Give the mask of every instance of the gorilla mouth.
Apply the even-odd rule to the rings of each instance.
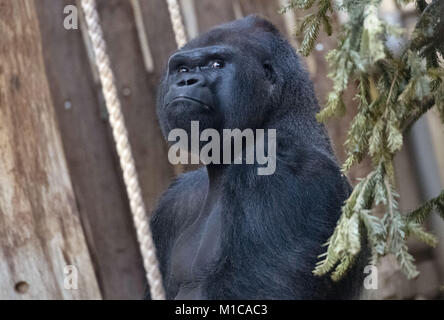
[[[167,105],[171,105],[173,102],[182,101],[193,101],[191,102],[197,103],[203,107],[203,108],[207,110],[211,110],[212,108],[212,107],[198,99],[189,97],[187,96],[178,96],[174,98],[173,98],[169,104]]]

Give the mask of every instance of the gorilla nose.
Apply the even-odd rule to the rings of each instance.
[[[179,87],[194,86],[204,86],[205,82],[204,78],[200,76],[196,75],[190,75],[188,76],[182,77],[177,83],[176,85]]]

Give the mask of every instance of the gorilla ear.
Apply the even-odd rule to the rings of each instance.
[[[270,62],[271,61],[266,61],[263,63],[263,67],[265,71],[266,78],[273,84],[276,82],[276,74]]]

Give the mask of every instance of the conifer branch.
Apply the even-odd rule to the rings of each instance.
[[[398,196],[394,188],[395,183],[393,159],[402,146],[404,133],[428,110],[435,106],[444,124],[444,72],[442,58],[444,54],[444,1],[434,0],[429,3],[423,0],[415,0],[419,16],[416,26],[403,52],[395,57],[387,46],[386,38],[407,35],[406,31],[390,26],[379,18],[378,11],[381,0],[343,0],[341,6],[335,7],[332,0],[289,0],[288,4],[282,11],[296,9],[311,10],[299,26],[299,33],[303,38],[300,50],[306,56],[312,51],[322,26],[329,35],[332,30],[331,18],[335,10],[343,10],[348,14],[349,20],[340,27],[337,47],[327,54],[330,71],[328,76],[333,80],[333,88],[328,96],[326,105],[317,116],[318,121],[325,121],[334,116],[342,116],[347,110],[341,97],[351,81],[358,81],[358,111],[352,121],[345,144],[347,155],[342,170],[347,171],[367,155],[372,159],[374,169],[357,184],[342,209],[342,214],[334,232],[326,244],[327,250],[320,258],[313,273],[319,276],[330,273],[333,280],[340,280],[353,265],[361,248],[362,236],[367,237],[372,253],[372,263],[376,263],[384,255],[393,253],[407,278],[414,278],[419,274],[406,244],[407,237],[412,236],[434,247],[437,241],[435,236],[425,231],[421,225],[432,212],[436,212],[444,218],[444,192],[408,214],[402,214],[398,207]],[[377,204],[386,207],[386,214],[380,219],[371,213]],[[398,0],[398,5],[402,6],[414,0]]]

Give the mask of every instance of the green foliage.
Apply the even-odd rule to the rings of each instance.
[[[407,215],[407,220],[411,223],[422,224],[424,221],[430,214],[434,209],[444,218],[444,191],[442,191],[440,195],[430,200],[415,210],[411,212]]]
[[[409,38],[407,31],[389,25],[378,17],[378,10],[382,0],[343,0],[340,7],[333,7],[333,1],[323,0],[290,0],[284,11],[291,9],[312,9],[300,25],[299,32],[304,36],[300,51],[307,56],[313,48],[322,24],[330,35],[334,10],[344,10],[350,19],[340,28],[337,47],[328,53],[327,58],[330,68],[329,76],[333,82],[333,88],[328,96],[326,106],[317,116],[319,121],[325,121],[331,117],[344,114],[347,108],[341,97],[351,81],[358,83],[356,98],[358,102],[358,111],[352,122],[346,141],[347,158],[343,165],[344,173],[368,155],[373,162],[373,170],[356,185],[350,197],[344,204],[341,217],[333,234],[326,244],[327,248],[313,272],[319,276],[330,273],[333,280],[339,280],[351,267],[360,251],[363,237],[367,237],[372,253],[371,263],[376,264],[381,257],[388,254],[394,255],[406,276],[412,279],[419,274],[405,241],[412,236],[431,246],[435,246],[437,241],[435,236],[425,231],[421,225],[430,212],[437,211],[444,219],[444,191],[437,197],[428,201],[417,209],[407,214],[401,212],[397,205],[399,197],[394,189],[395,181],[393,163],[394,154],[402,148],[404,134],[414,122],[432,107],[437,109],[444,124],[444,70],[439,62],[444,55],[444,1],[435,0],[430,3],[422,0],[415,1],[419,16],[416,26]],[[395,55],[388,49],[386,40],[390,37],[402,37],[409,40],[401,53]],[[385,211],[381,218],[373,214],[376,207]],[[398,0],[398,5],[403,6],[412,0]]]
[[[304,35],[301,45],[300,52],[306,56],[312,51],[317,37],[319,33],[321,25],[323,26],[324,30],[328,35],[332,34],[331,16],[329,15],[333,13],[332,1],[328,0],[294,0],[289,2],[289,4],[281,9],[282,14],[291,9],[302,9],[306,10],[312,8],[315,3],[319,6],[315,13],[307,15],[301,24],[298,30],[298,35]]]

